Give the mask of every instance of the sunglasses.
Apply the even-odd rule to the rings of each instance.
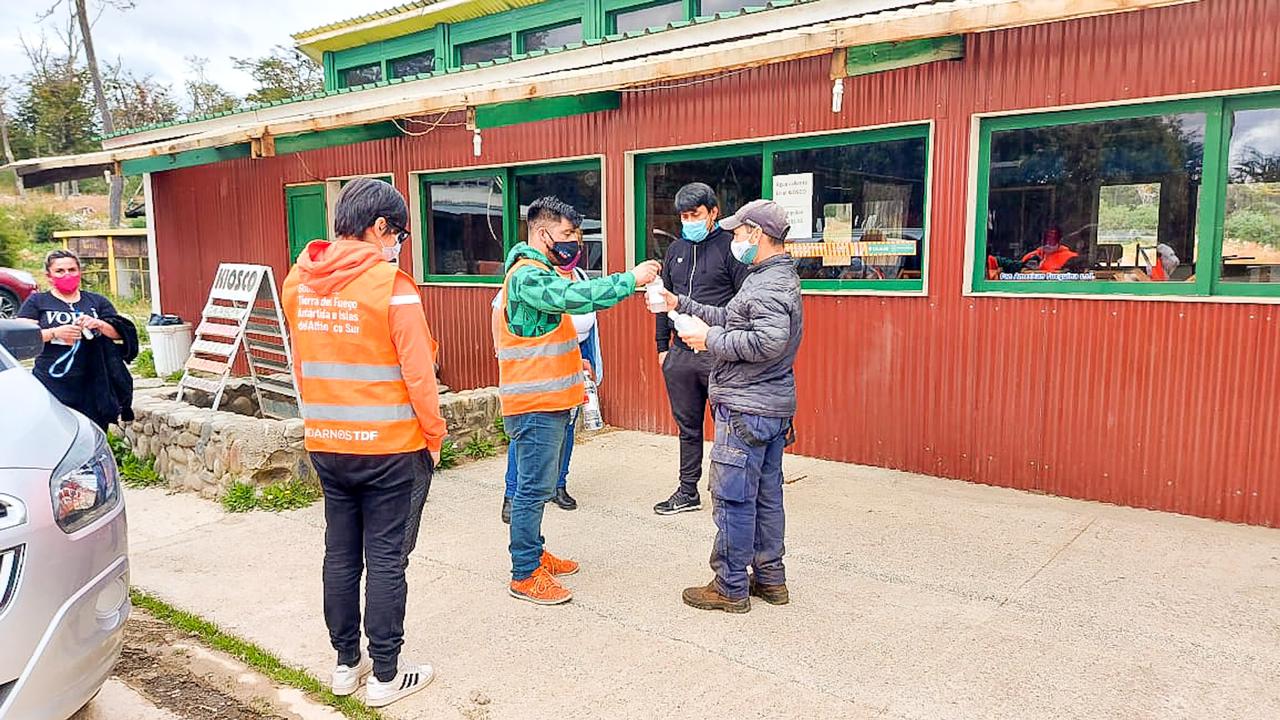
[[[398,227],[389,223],[388,222],[388,227],[396,232],[396,241],[398,244],[402,244],[409,238],[411,234],[408,229],[402,227]]]

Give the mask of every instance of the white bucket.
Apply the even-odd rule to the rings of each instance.
[[[190,354],[193,337],[193,326],[189,322],[176,325],[154,326],[147,327],[150,338],[156,372],[159,377],[163,378],[183,369]]]

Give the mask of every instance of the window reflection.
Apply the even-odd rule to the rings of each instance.
[[[685,20],[684,5],[682,0],[647,6],[637,9],[617,12],[610,15],[613,33],[623,33],[665,26],[673,22],[679,22]]]
[[[591,276],[598,277],[603,269],[604,237],[602,214],[602,192],[600,171],[592,170],[561,172],[550,171],[527,175],[521,175],[516,178],[516,189],[520,214],[518,238],[527,238],[527,225],[526,221],[528,206],[536,199],[551,195],[573,206],[583,217],[582,229],[585,256],[579,265]]]
[[[475,42],[459,46],[457,50],[459,64],[464,66],[512,56],[511,37],[507,34],[499,37]]]
[[[433,72],[434,68],[434,52],[429,51],[403,57],[390,61],[390,73],[393,78],[411,77],[416,75]]]
[[[560,47],[583,40],[583,27],[581,22],[574,22],[558,26],[527,31],[521,34],[521,47],[524,52],[528,52]]]
[[[1192,282],[1195,276],[1198,203],[1203,161],[1205,115],[1197,113],[1126,119],[994,132],[991,137],[987,223],[987,278],[1003,280],[1078,280]]]
[[[382,68],[380,63],[374,63],[342,70],[341,75],[344,87],[353,87],[378,82],[382,80]]]
[[[1221,279],[1227,282],[1280,283],[1280,107],[1233,112],[1229,157],[1228,184],[1226,189]]]
[[[427,230],[428,255],[428,273],[435,275],[502,275],[504,259],[503,184],[499,176],[448,181],[431,181],[426,183],[424,196],[425,214],[430,220]]]
[[[675,208],[675,195],[680,188],[689,183],[702,182],[711,186],[716,192],[722,218],[734,212],[742,205],[762,196],[763,159],[761,154],[757,151],[751,154],[727,158],[676,161],[664,163],[652,163],[646,166],[646,242],[649,258],[662,260],[672,240],[680,236],[681,226],[679,215]]]

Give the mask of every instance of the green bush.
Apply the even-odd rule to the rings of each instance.
[[[1238,210],[1228,214],[1225,220],[1224,234],[1228,240],[1245,241],[1280,248],[1280,213],[1269,213],[1262,210],[1249,208]]]
[[[442,446],[439,463],[437,465],[436,469],[442,470],[452,468],[456,466],[461,454],[456,444],[451,440],[445,440]]]
[[[40,212],[29,220],[31,238],[35,243],[45,244],[54,242],[53,232],[70,229],[72,225],[68,218],[58,213],[46,210]]]
[[[258,500],[253,486],[237,481],[229,485],[221,500],[224,510],[230,513],[242,513],[251,511],[257,507]]]
[[[18,218],[6,208],[0,206],[0,266],[13,267],[18,265],[19,253],[27,244],[24,231]]]
[[[493,427],[495,438],[500,444],[509,444],[511,439],[505,430],[505,422],[503,416],[499,415],[494,418]]]
[[[154,378],[158,377],[157,372],[155,367],[153,351],[150,349],[140,351],[133,364],[133,368],[136,375],[145,378]]]
[[[150,458],[138,458],[132,451],[125,439],[113,433],[108,435],[108,444],[116,460],[122,483],[128,488],[142,488],[159,486],[167,483],[157,472],[154,466],[154,460]]]
[[[493,441],[488,438],[477,435],[472,437],[463,450],[464,454],[473,459],[482,459],[494,456],[496,453]]]
[[[309,506],[321,498],[321,491],[313,485],[295,478],[285,481],[270,484],[262,488],[257,501],[258,509],[274,512],[278,512],[303,508]]]

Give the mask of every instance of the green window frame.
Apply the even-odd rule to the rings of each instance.
[[[638,263],[649,258],[649,240],[646,230],[649,224],[646,216],[647,194],[646,170],[649,165],[684,161],[726,158],[760,153],[762,160],[762,197],[773,199],[774,155],[782,152],[831,148],[923,138],[925,145],[924,190],[920,249],[921,275],[920,279],[845,280],[802,279],[802,290],[817,292],[844,292],[851,291],[893,294],[923,294],[929,266],[928,257],[931,246],[931,216],[932,150],[933,144],[931,124],[922,123],[894,127],[795,137],[759,142],[751,142],[711,147],[649,153],[634,156],[634,261]]]
[[[619,15],[631,12],[680,2],[683,6],[683,20],[689,20],[698,16],[698,0],[602,0],[603,21],[602,26],[605,35],[615,35],[619,33],[617,29],[617,19]]]
[[[326,90],[335,90],[345,88],[345,72],[358,67],[377,64],[381,69],[381,79],[377,84],[384,84],[394,79],[391,72],[391,65],[393,61],[428,52],[433,53],[436,73],[445,70],[445,58],[449,57],[445,43],[448,36],[448,25],[442,25],[431,29],[357,47],[324,54]]]
[[[1012,294],[1201,297],[1224,296],[1247,297],[1280,297],[1280,283],[1247,283],[1222,279],[1222,255],[1232,113],[1238,110],[1280,108],[1280,93],[1270,93],[1159,101],[1104,107],[985,118],[980,119],[974,223],[971,286],[973,293],[1008,293]],[[1142,283],[1101,280],[991,280],[986,277],[987,221],[990,192],[992,134],[1000,131],[1043,128],[1094,122],[1131,119],[1185,113],[1203,113],[1205,118],[1202,178],[1198,192],[1195,248],[1196,274],[1193,282],[1160,282]]]
[[[518,237],[520,219],[519,200],[516,190],[516,179],[522,176],[592,170],[603,174],[602,159],[586,159],[513,166],[495,166],[443,172],[427,172],[416,174],[418,185],[420,216],[415,220],[418,224],[424,283],[438,284],[499,285],[503,282],[503,276],[467,275],[443,275],[430,273],[429,208],[428,186],[433,182],[444,182],[474,179],[498,178],[503,189],[502,209],[503,213],[503,258],[524,239]],[[604,239],[604,251],[607,257],[607,233]]]

